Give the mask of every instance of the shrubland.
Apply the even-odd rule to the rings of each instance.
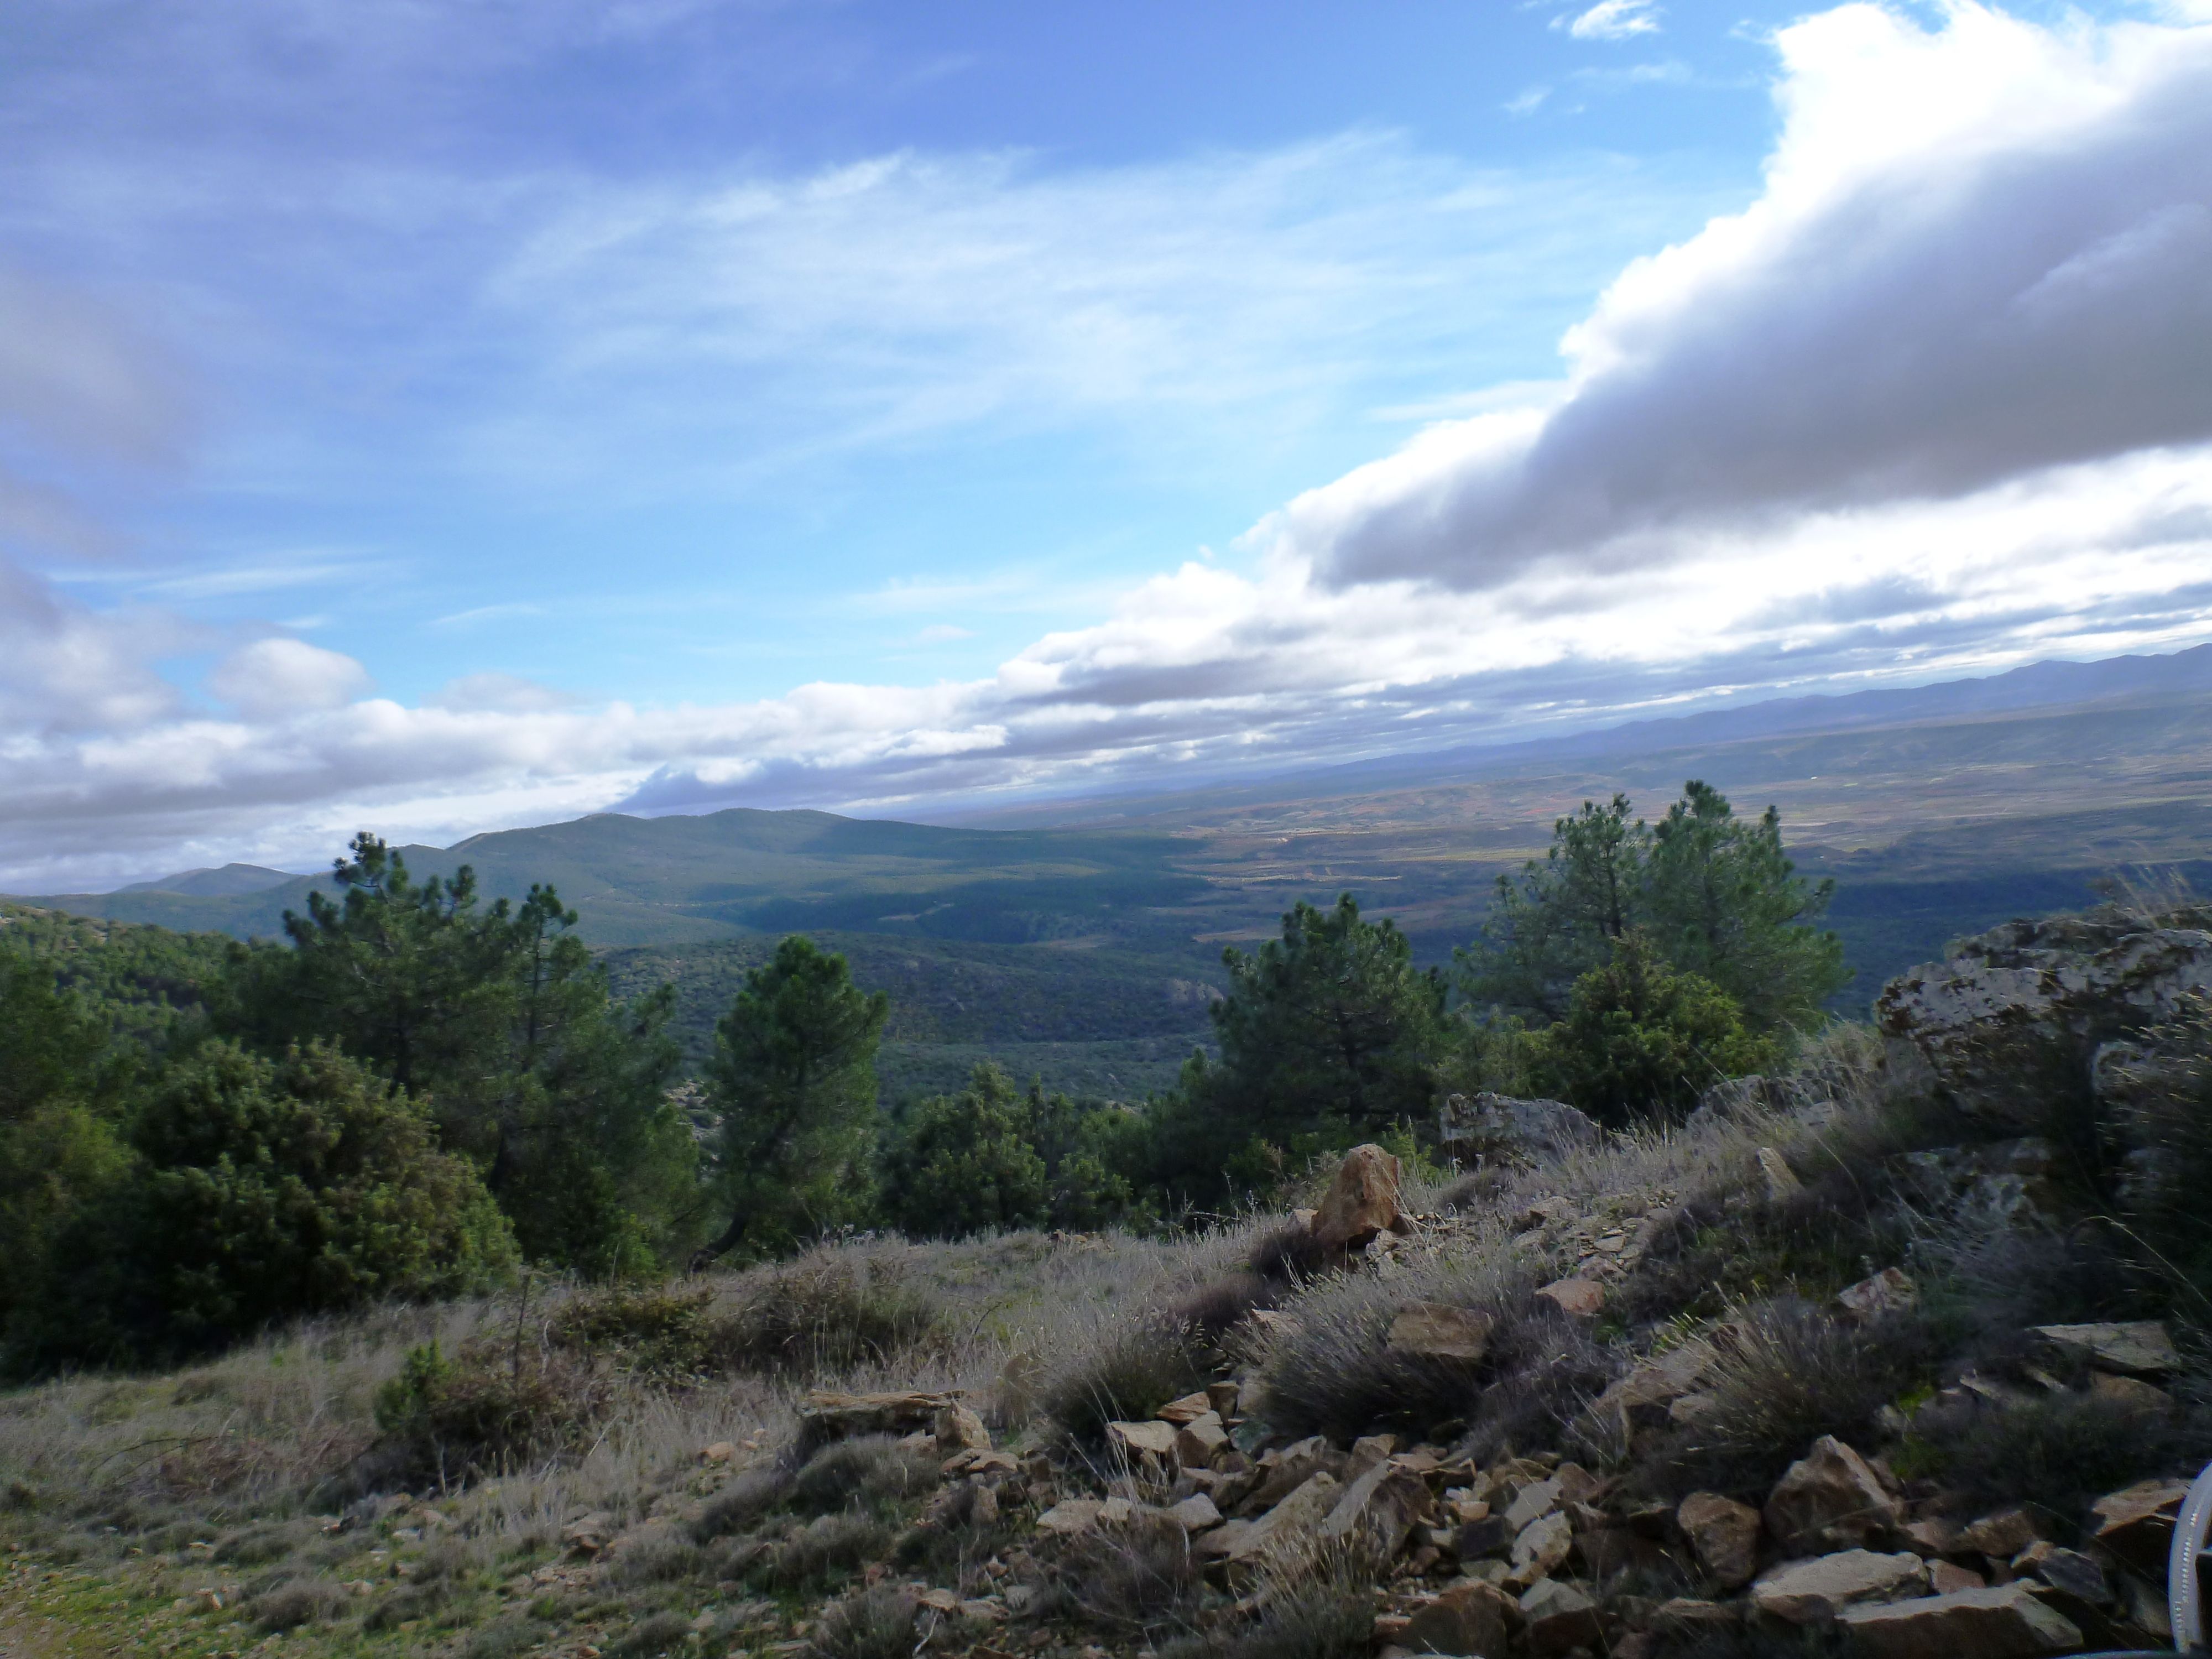
[[[1801,1652],[1842,1639],[1845,1606],[1912,1609],[1933,1590],[2016,1580],[2086,1641],[2152,1632],[2155,1573],[2112,1497],[2143,1482],[2154,1531],[2166,1480],[2212,1454],[2212,1231],[2196,1197],[2212,1174],[2212,916],[2179,898],[1985,939],[1884,994],[1881,1030],[1809,1022],[1837,978],[1815,890],[1791,876],[1771,817],[1743,826],[1698,785],[1648,830],[1618,801],[1567,818],[1449,976],[1417,968],[1403,937],[1352,903],[1292,908],[1279,939],[1229,957],[1217,1060],[1196,1057],[1170,1097],[1076,1103],[981,1066],[963,1089],[882,1114],[870,1066],[887,1013],[835,956],[795,938],[747,974],[686,1109],[653,1002],[616,1000],[544,890],[520,907],[478,907],[465,876],[419,885],[368,837],[282,947],[228,946],[151,1000],[114,998],[127,975],[65,968],[51,926],[0,957],[0,1189],[10,1364],[35,1380],[0,1401],[0,1534],[37,1559],[54,1628],[121,1619],[173,1652],[237,1648],[250,1625],[315,1651],[608,1652],[1173,1651],[1182,1658],[1416,1651]],[[1893,1565],[1816,1616],[1778,1575],[1850,1545]],[[1969,1015],[2020,984],[2094,985],[2113,962],[2134,964],[2102,992]]]

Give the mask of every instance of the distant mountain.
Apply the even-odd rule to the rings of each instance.
[[[228,898],[263,892],[301,879],[296,874],[235,862],[220,867],[195,869],[155,880],[131,884],[118,890],[123,893],[162,892],[197,897]]]

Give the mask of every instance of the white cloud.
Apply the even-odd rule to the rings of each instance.
[[[1651,0],[1600,0],[1597,3],[1565,21],[1568,33],[1576,39],[1609,40],[1623,40],[1658,32],[1661,12]]]
[[[336,708],[366,692],[371,684],[365,667],[351,657],[292,638],[273,637],[253,641],[231,653],[210,672],[207,683],[215,695],[251,720],[280,720]]]
[[[651,708],[573,704],[531,683],[472,675],[417,708],[367,696],[361,665],[292,639],[256,641],[211,677],[235,717],[190,714],[149,665],[184,647],[175,624],[71,607],[35,582],[0,593],[0,823],[10,848],[0,884],[30,891],[180,861],[312,862],[363,823],[431,840],[625,803],[644,811],[745,801],[914,809],[947,797],[1349,755],[1669,709],[1711,688],[1796,690],[1930,678],[2040,657],[2166,648],[2212,634],[2212,264],[2200,237],[2212,134],[2212,33],[2142,25],[2045,30],[1962,4],[1935,31],[1855,5],[1784,34],[1785,129],[1757,204],[1626,270],[1568,342],[1571,378],[1431,428],[1402,451],[1300,498],[1258,527],[1246,568],[1195,560],[1118,597],[1097,624],[1048,634],[981,679],[915,686],[813,684],[762,702]],[[681,338],[638,340],[636,350],[746,349],[744,324],[780,317],[826,334],[861,292],[867,254],[832,249],[842,210],[800,193],[722,210],[821,216],[812,236],[848,295],[817,316],[725,296],[678,313]],[[656,236],[708,252],[751,247],[687,198],[641,232],[612,228],[613,263],[577,252],[562,282],[608,273],[606,323],[651,283]],[[857,608],[910,622],[1030,604],[1018,582],[889,587]],[[1071,334],[1012,373],[1115,396],[1108,370]],[[989,249],[1027,222],[1014,215],[931,246],[975,249],[980,307],[1007,291]],[[844,181],[848,195],[933,187],[919,161]],[[884,300],[965,327],[942,296],[889,284]],[[1050,330],[1053,307],[1029,299],[1029,319],[988,325]],[[1074,275],[1060,303],[1099,300]]]
[[[1650,565],[1714,528],[1904,498],[1954,498],[2044,468],[2212,437],[2212,31],[2135,24],[2050,30],[1959,0],[1934,32],[1873,5],[1847,5],[1782,32],[1784,131],[1757,203],[1627,270],[1566,340],[1571,393],[1550,410],[1488,416],[1425,433],[1401,453],[1298,499],[1267,526],[1277,556],[1309,560],[1337,583],[1410,577],[1481,588],[1550,559],[1597,570]]]

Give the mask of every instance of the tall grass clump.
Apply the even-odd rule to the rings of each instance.
[[[1080,1445],[1096,1446],[1103,1441],[1108,1422],[1147,1419],[1162,1405],[1203,1388],[1217,1376],[1221,1357],[1201,1330],[1167,1315],[1150,1312],[1107,1320],[1073,1338],[1073,1352],[1048,1374],[1038,1395],[1041,1407],[1062,1434]]]

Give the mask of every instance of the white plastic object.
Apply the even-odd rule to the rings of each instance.
[[[2168,1578],[2169,1612],[2175,1648],[2179,1652],[2202,1652],[2206,1644],[2201,1595],[2203,1559],[2206,1548],[2208,1530],[2212,1530],[2212,1464],[2208,1464],[2194,1482],[2178,1516],[2170,1548]]]

